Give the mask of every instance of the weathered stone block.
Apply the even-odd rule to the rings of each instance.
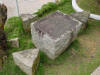
[[[87,25],[90,14],[89,12],[83,11],[84,12],[79,12],[73,13],[70,15],[83,23],[82,28],[82,29],[86,28],[88,24]]]
[[[35,75],[36,70],[38,66],[40,60],[40,56],[39,51],[38,49],[29,49],[27,50],[16,52],[12,54],[13,56],[14,61],[17,66],[24,72],[28,75]]]
[[[59,11],[56,12],[51,14],[50,14],[47,16],[39,20],[34,23],[31,24],[31,31],[33,43],[34,43],[36,47],[43,51],[49,58],[54,59],[58,57],[61,53],[65,51],[65,50],[77,36],[77,35],[81,28],[82,24],[82,23],[74,18],[73,18],[70,16],[64,14]]]
[[[15,38],[10,40],[9,41],[11,45],[11,47],[14,47],[19,48],[19,38]]]
[[[21,16],[23,23],[23,27],[25,31],[26,32],[30,32],[31,31],[30,24],[34,21],[38,19],[39,18],[35,15],[31,14],[22,14]]]

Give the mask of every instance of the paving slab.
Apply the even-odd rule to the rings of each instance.
[[[41,6],[49,2],[53,2],[56,0],[18,0],[19,12],[21,14],[32,14],[37,11],[37,10],[41,8]],[[18,16],[18,14],[16,4],[16,0],[0,0],[7,6],[8,10],[8,19],[10,17],[17,16]]]

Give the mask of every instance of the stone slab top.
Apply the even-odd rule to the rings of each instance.
[[[53,38],[57,38],[61,36],[63,34],[68,31],[71,31],[76,28],[76,25],[79,25],[79,21],[78,21],[75,19],[68,15],[66,15],[59,11],[55,11],[57,12],[52,13],[47,16],[42,18],[34,23],[34,26],[37,31],[42,34],[47,34],[51,36]]]

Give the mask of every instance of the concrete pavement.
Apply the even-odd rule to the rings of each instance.
[[[42,5],[48,3],[49,2],[53,2],[56,0],[18,0],[19,12],[20,14],[24,14],[22,13],[27,14],[31,14],[35,12],[39,9],[40,9]],[[7,6],[8,10],[8,19],[9,17],[18,16],[18,14],[16,4],[16,0],[0,0]]]

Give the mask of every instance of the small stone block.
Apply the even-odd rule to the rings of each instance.
[[[35,73],[39,64],[40,60],[40,56],[39,49],[27,49],[29,50],[25,50],[17,52],[16,52],[12,54],[13,56],[14,61],[17,66],[24,72],[28,75],[35,75]]]
[[[31,22],[35,22],[33,21],[37,20],[37,15],[29,14],[23,14],[22,13],[21,18],[23,22],[23,27],[25,31],[26,32],[30,32],[31,30],[30,26]]]
[[[92,75],[100,75],[100,66],[91,74]]]
[[[19,48],[19,38],[15,38],[7,41],[11,42],[10,43],[12,48],[13,47]]]

